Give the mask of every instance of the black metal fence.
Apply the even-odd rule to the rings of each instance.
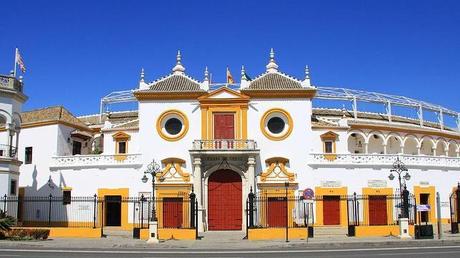
[[[135,197],[107,196],[101,197],[95,196],[77,197],[73,196],[68,198],[61,196],[27,196],[23,197],[11,196],[6,196],[0,197],[0,209],[6,211],[8,215],[13,216],[16,220],[16,226],[29,227],[69,227],[100,228],[110,226],[120,226],[126,229],[129,227],[145,229],[149,227],[149,221],[153,220],[154,213],[158,223],[159,228],[196,228],[197,222],[197,201],[193,193],[189,196],[168,198]],[[152,206],[155,205],[155,213]]]
[[[452,234],[456,234],[459,233],[460,212],[460,184],[458,184],[456,190],[451,194],[449,198],[450,208],[450,212],[451,232]]]

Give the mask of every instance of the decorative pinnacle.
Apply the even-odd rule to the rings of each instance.
[[[306,79],[310,79],[310,70],[308,65],[306,65],[305,68],[305,77]]]
[[[278,70],[278,66],[275,61],[274,57],[275,57],[274,49],[272,48],[271,47],[270,54],[270,60],[266,67],[267,68],[267,72],[272,72],[270,73],[277,72]]]
[[[144,68],[141,68],[140,79],[141,82],[144,82],[145,75],[144,70]]]
[[[204,73],[204,80],[207,81],[209,80],[209,75],[208,68],[206,65]]]
[[[172,70],[174,74],[184,74],[185,69],[181,63],[181,55],[180,50],[178,50],[176,58],[176,64]]]

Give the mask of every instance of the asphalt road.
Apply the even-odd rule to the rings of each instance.
[[[71,250],[43,249],[0,249],[0,257],[8,257],[12,258],[19,257],[31,257],[36,258],[47,257],[92,257],[103,258],[108,257],[112,258],[121,257],[140,257],[145,258],[156,257],[230,257],[234,258],[239,257],[262,257],[266,258],[273,257],[390,257],[395,258],[402,257],[406,258],[419,257],[434,257],[438,258],[451,257],[460,257],[460,246],[441,246],[437,247],[409,247],[387,248],[365,248],[343,249],[327,249],[315,250],[307,249],[253,250],[167,250],[137,249],[133,250],[123,249],[97,250],[83,249]]]

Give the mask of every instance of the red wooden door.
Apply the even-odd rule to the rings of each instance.
[[[323,224],[326,225],[340,225],[340,196],[324,196],[323,199]]]
[[[208,181],[208,218],[209,230],[242,230],[242,182],[239,174],[231,170],[219,170],[211,174]]]
[[[386,196],[378,195],[374,195],[376,196],[369,196],[369,225],[387,225],[387,201]]]
[[[218,113],[214,115],[214,139],[234,139],[234,130],[235,132],[234,123],[234,114]]]
[[[286,217],[287,213],[286,198],[284,197],[269,197],[268,199],[267,216],[268,220],[267,220],[269,228],[270,227],[285,227],[286,225]]]
[[[183,199],[181,198],[163,198],[163,227],[166,228],[181,228],[182,226],[183,212]]]

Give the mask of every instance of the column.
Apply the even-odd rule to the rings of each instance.
[[[18,158],[18,156],[19,148],[18,150],[19,144],[19,138],[20,130],[17,130],[16,133],[16,138],[15,149],[16,147],[15,153],[15,157]]]
[[[387,144],[383,144],[383,154],[387,154]]]
[[[193,158],[193,180],[194,192],[195,192],[198,203],[198,229],[199,233],[204,231],[203,219],[203,215],[204,211],[203,204],[204,202],[202,194],[202,182],[201,163],[201,159],[200,157],[197,157]]]
[[[252,187],[254,193],[256,191],[255,186],[255,169],[256,161],[254,156],[249,156],[248,159],[248,167],[247,176],[249,185],[248,186],[248,192],[251,187]]]

